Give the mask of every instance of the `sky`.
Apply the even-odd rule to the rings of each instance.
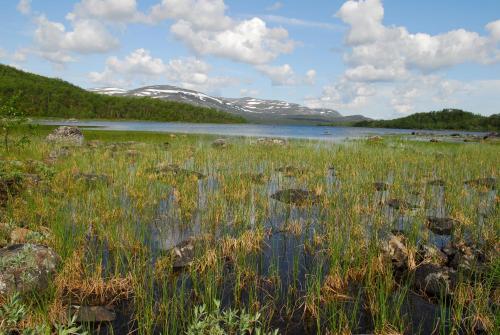
[[[485,115],[500,113],[500,0],[426,0],[412,1],[390,0],[309,1],[223,0],[1,0],[0,5],[0,63],[11,65],[27,71],[66,80],[84,88],[106,87],[135,88],[148,85],[169,84],[224,97],[252,96],[256,98],[286,100],[311,107],[335,109],[344,115],[360,114],[374,118],[395,118],[413,113],[448,108],[458,108]]]

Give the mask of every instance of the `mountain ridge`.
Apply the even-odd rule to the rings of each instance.
[[[294,103],[278,100],[259,99],[253,97],[229,98],[212,96],[201,92],[170,85],[150,85],[129,90],[113,87],[91,88],[89,91],[102,94],[116,96],[124,96],[147,97],[163,100],[189,103],[194,105],[216,109],[235,115],[243,117],[249,122],[264,123],[288,123],[311,124],[319,124],[337,122],[353,122],[371,120],[361,115],[347,116],[343,116],[337,111],[332,109],[318,108],[311,108]]]

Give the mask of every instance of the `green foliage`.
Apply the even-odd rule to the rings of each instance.
[[[20,127],[28,122],[27,118],[23,112],[17,108],[19,98],[19,94],[15,94],[0,100],[0,129],[2,133],[3,137],[3,142],[4,148],[7,152],[9,150],[9,146],[10,136],[13,130]],[[24,135],[17,141],[17,146],[20,147],[30,142],[26,134],[22,134]]]
[[[216,300],[214,301],[215,309],[212,311],[208,311],[205,305],[195,307],[193,319],[186,333],[188,335],[227,335],[261,334],[278,335],[278,330],[268,333],[262,331],[259,319],[261,315],[258,313],[251,315],[244,310],[238,311],[231,309],[221,312],[220,307],[220,302]]]
[[[241,123],[246,121],[242,118],[213,109],[205,108],[179,102],[158,100],[149,98],[127,97],[117,97],[107,96],[87,91],[62,80],[45,77],[29,73],[7,66],[0,64],[0,99],[10,98],[20,92],[16,106],[17,110],[23,111],[25,115],[33,117],[53,117],[76,118],[129,119],[163,121],[205,122],[222,123]]]
[[[50,325],[38,325],[34,328],[28,328],[20,329],[19,326],[20,322],[26,317],[28,311],[26,307],[23,303],[20,295],[16,292],[9,297],[3,305],[0,305],[0,335],[7,334],[39,335],[42,334],[74,335],[87,335],[87,332],[82,330],[81,326],[76,326],[76,317],[74,317],[65,325],[58,324],[54,325],[55,332],[52,332]]]
[[[392,128],[411,129],[438,129],[459,130],[482,131],[496,131],[500,130],[500,114],[495,114],[487,117],[456,109],[445,109],[441,111],[433,111],[426,113],[418,113],[410,115],[406,117],[390,120],[361,121],[354,124],[354,126],[361,127]]]

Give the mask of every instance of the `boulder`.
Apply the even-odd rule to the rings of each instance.
[[[195,256],[194,243],[193,239],[189,239],[182,242],[175,246],[171,251],[173,259],[173,269],[180,269],[189,266],[192,262]]]
[[[23,293],[35,290],[43,290],[47,288],[50,279],[55,273],[61,258],[50,248],[45,246],[33,244],[15,244],[10,246],[0,249],[0,295],[10,294],[16,291]]]
[[[66,143],[77,145],[81,145],[84,141],[84,137],[81,131],[77,127],[69,126],[62,126],[57,128],[50,134],[46,138],[47,142]]]
[[[446,265],[448,261],[447,255],[434,245],[422,244],[419,248],[417,252],[417,261],[423,264],[432,264],[440,266]]]
[[[380,248],[385,259],[389,260],[396,268],[402,269],[407,267],[408,259],[408,250],[404,243],[404,237],[401,235],[395,235],[390,233],[382,240]]]
[[[415,275],[415,284],[416,288],[430,296],[440,296],[440,294],[449,295],[452,293],[457,281],[456,274],[454,270],[446,267],[433,264],[423,264],[416,268],[414,275]]]

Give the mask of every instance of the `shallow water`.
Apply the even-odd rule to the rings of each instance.
[[[306,139],[312,139],[330,141],[340,141],[349,138],[356,138],[371,135],[404,134],[409,134],[416,130],[406,129],[363,128],[355,127],[338,127],[316,126],[294,125],[271,125],[249,124],[214,124],[170,122],[134,121],[82,121],[74,122],[51,120],[43,120],[38,123],[46,125],[60,125],[77,126],[82,128],[89,127],[93,128],[97,127],[103,130],[165,132],[223,135],[230,136],[263,137],[272,137]],[[444,135],[449,135],[457,131],[432,131],[433,134]],[[469,134],[484,135],[484,133],[460,132],[464,134]]]

